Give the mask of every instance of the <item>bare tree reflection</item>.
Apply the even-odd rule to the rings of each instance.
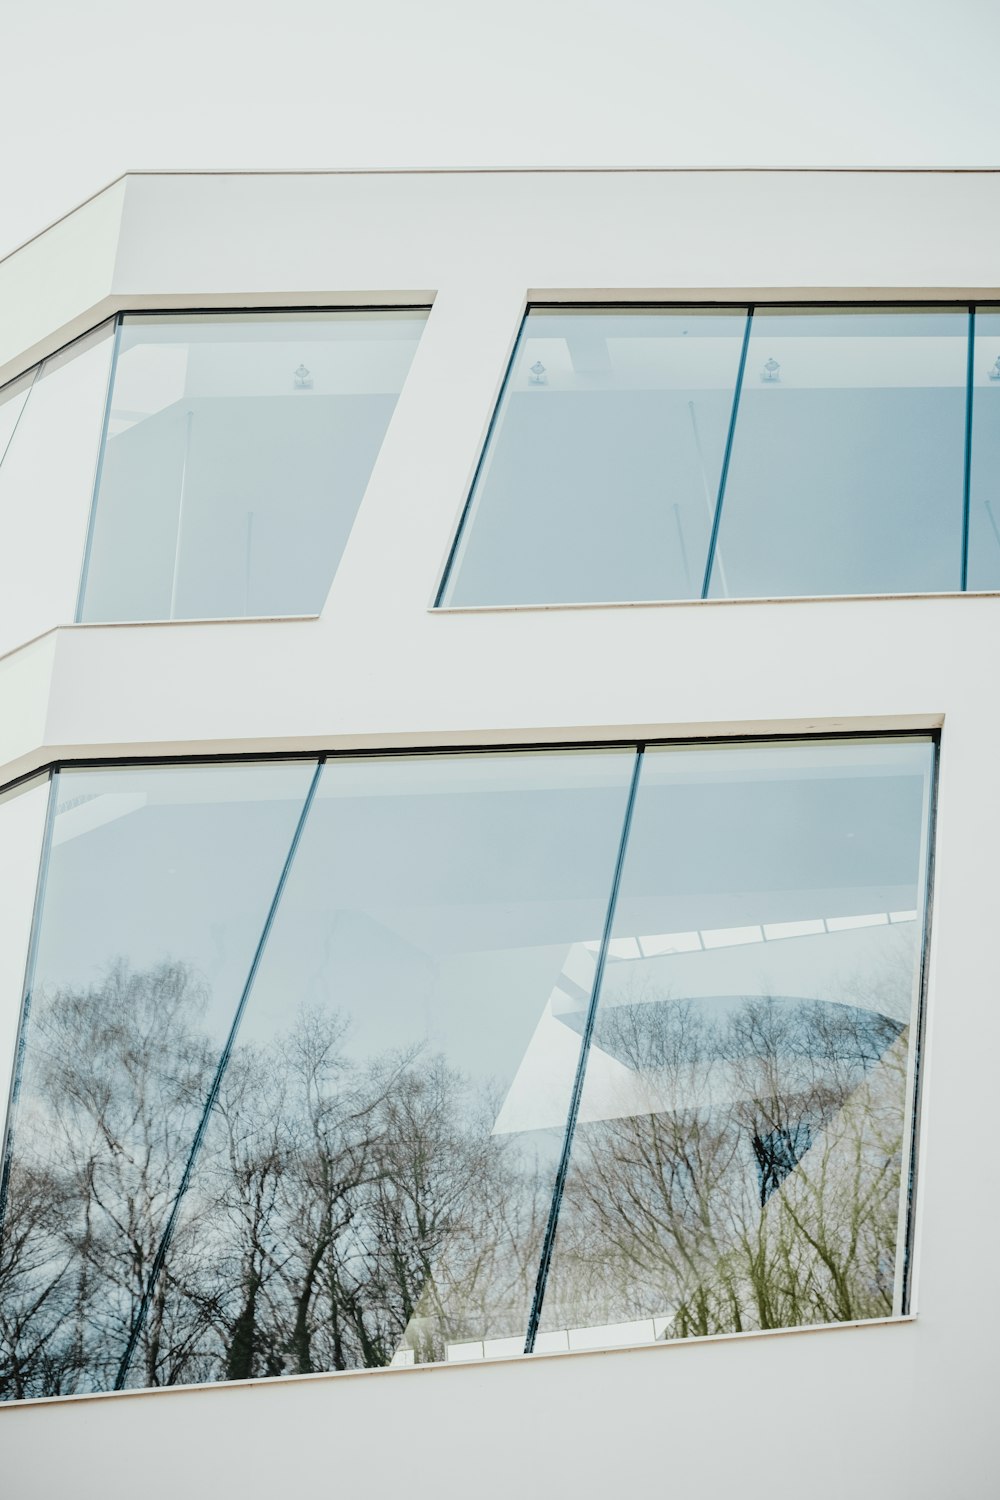
[[[302,1009],[281,1037],[235,1046],[139,1337],[129,1382],[150,1385],[385,1365],[395,1358],[442,1359],[448,1343],[523,1335],[550,1201],[553,1165],[518,1136],[493,1134],[502,1101],[493,1084],[465,1076],[423,1045],[362,1057],[343,1014]],[[906,1031],[883,996],[858,984],[840,1003],[770,997],[678,1002],[647,990],[601,1010],[594,1045],[619,1065],[620,1098],[579,1130],[561,1216],[544,1325],[563,1328],[666,1315],[671,1336],[876,1316],[892,1309],[906,1068]],[[209,1090],[218,1055],[205,1027],[206,994],[181,963],[134,972],[119,962],[90,990],[61,989],[35,999],[0,1261],[0,1395],[10,1398],[111,1387],[134,1323]]]
[[[905,1027],[882,1014],[857,1005],[770,997],[702,1002],[658,1000],[647,997],[607,1009],[597,1030],[596,1044],[629,1067],[630,1086],[614,1117],[580,1127],[560,1222],[556,1262],[545,1313],[547,1327],[615,1323],[648,1316],[667,1317],[673,1337],[873,1317],[892,1311],[907,1057]]]
[[[491,1135],[499,1101],[420,1046],[359,1059],[351,1053],[348,1022],[334,1013],[304,1010],[288,1033],[266,1046],[238,1045],[232,1054],[196,1168],[141,1328],[128,1383],[148,1385],[388,1364],[402,1345],[418,1360],[444,1358],[447,1341],[481,1335],[485,1325],[516,1334],[525,1324],[548,1204],[549,1178],[511,1139]],[[59,990],[36,999],[0,1264],[0,1394],[13,1397],[108,1388],[113,1384],[187,1160],[216,1063],[216,1051],[201,1027],[206,995],[181,964],[133,974],[119,963],[90,991]]]

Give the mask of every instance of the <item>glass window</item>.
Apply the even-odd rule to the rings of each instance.
[[[904,1308],[909,1173],[933,745],[926,737],[793,743],[340,758],[311,762],[63,771],[56,775],[25,993],[20,1072],[0,1205],[0,1399],[355,1368],[485,1359],[522,1351],[541,1315],[535,1350],[571,1349],[875,1317]],[[22,848],[40,848],[45,784],[0,807]],[[14,994],[24,968],[26,893],[11,959],[0,976]]]
[[[36,918],[36,956],[25,1003],[23,1072],[13,1124],[0,1265],[0,1395],[18,1397],[106,1389],[113,1386],[243,986],[246,981],[313,771],[311,764],[61,771],[54,779],[55,808],[45,884]]]
[[[759,308],[754,312],[709,592],[711,597],[826,595],[959,590],[962,586],[962,533],[968,314],[966,310],[816,310]]]
[[[903,1306],[908,1164],[933,747],[914,740],[651,749],[643,763],[536,1349],[574,1348],[870,1318],[891,1314]]]
[[[0,1099],[6,1104],[8,1080],[13,1076],[19,1019],[31,929],[36,880],[43,843],[49,788],[48,773],[6,792],[0,792]],[[2,1190],[2,1157],[0,1153],[0,1194]]]
[[[975,342],[973,363],[970,522],[968,566],[968,588],[974,590],[1000,590],[1000,310],[980,308],[975,313]]]
[[[3,545],[0,549],[0,655],[74,618],[105,404],[113,343],[111,323],[107,323],[45,360],[36,372],[12,384],[0,397],[0,525],[3,529]]]
[[[744,309],[530,309],[524,323],[492,433],[440,601],[443,606],[700,598],[746,319]]]
[[[426,318],[422,310],[407,311],[125,316],[122,324],[80,618],[94,621],[318,614],[327,595]]]
[[[166,1265],[164,1328],[150,1368],[136,1360],[135,1384],[482,1358],[522,1350],[594,970],[594,954],[582,946],[602,932],[634,755],[627,752],[329,761],[244,1020],[182,1219],[177,1252]]]

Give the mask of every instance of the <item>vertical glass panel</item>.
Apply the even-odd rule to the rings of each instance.
[[[5,452],[0,429],[0,523],[4,542],[0,550],[0,654],[74,618],[105,403],[112,346],[112,325],[108,323],[46,360],[29,389],[13,396],[13,407],[0,406],[0,428],[10,424],[11,431]],[[9,415],[25,396],[18,419],[12,423]]]
[[[0,1295],[0,1395],[11,1398],[105,1389],[113,1384],[162,1232],[181,1179],[217,1062],[253,959],[314,768],[308,763],[63,772],[55,779],[56,810],[37,926],[37,950],[25,1013],[23,1076],[13,1124],[11,1167],[0,1263],[5,1284]]]
[[[426,317],[418,312],[337,312],[126,317],[122,327],[82,611],[83,620],[202,618],[318,613],[328,593]]]
[[[522,1350],[540,1253],[625,809],[633,751],[331,761],[325,768],[184,1208],[164,1293],[164,1328],[153,1368],[132,1372],[135,1384],[486,1358]]]
[[[961,563],[968,316],[966,310],[807,310],[764,308],[754,314],[710,588],[711,597],[826,595],[954,590],[961,587]]]
[[[877,1317],[901,1310],[908,1159],[933,746],[910,740],[653,750],[644,759],[537,1348],[578,1348]]]
[[[13,1070],[38,870],[43,840],[50,777],[46,774],[0,795],[0,1112],[5,1113]],[[2,1302],[2,1253],[0,1249],[0,1306]]]
[[[967,587],[972,590],[1000,590],[1000,309],[976,309],[973,369],[973,392],[969,554]]]
[[[579,602],[700,597],[746,318],[744,310],[574,309],[529,310],[441,601],[444,606]]]
[[[1,465],[20,418],[38,368],[29,371],[0,390],[0,463]]]

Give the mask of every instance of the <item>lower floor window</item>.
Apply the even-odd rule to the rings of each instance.
[[[53,771],[0,1201],[0,1394],[9,1398],[588,1348],[881,1317],[905,1310],[915,1086],[934,747],[924,736],[67,768]]]

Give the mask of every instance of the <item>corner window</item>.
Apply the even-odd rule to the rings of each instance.
[[[444,607],[957,591],[1000,578],[1000,535],[989,521],[992,423],[987,357],[996,339],[997,314],[963,307],[691,308],[578,308],[529,308],[438,602]],[[976,418],[970,427],[970,356],[976,339]],[[970,539],[970,441],[975,481]]]
[[[909,1195],[934,746],[925,737],[408,756],[57,771],[53,780],[0,1201],[0,1398],[23,1397],[599,1347],[879,1317],[905,1309]],[[1,804],[0,833],[18,811]]]
[[[85,622],[311,614],[319,612],[332,581],[425,321],[424,310],[125,316],[120,324],[107,424],[79,614]]]

